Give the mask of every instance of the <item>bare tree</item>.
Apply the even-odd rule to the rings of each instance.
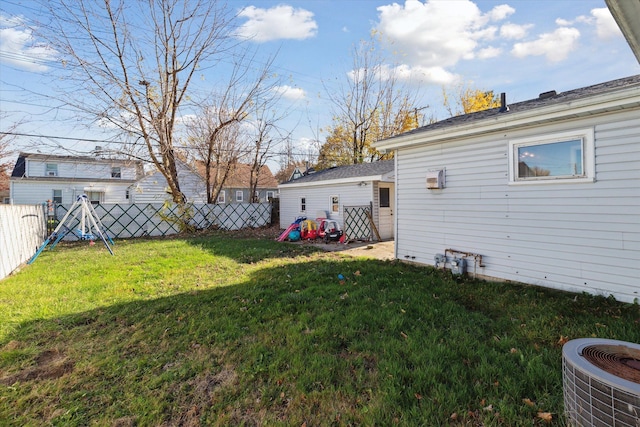
[[[291,131],[285,131],[279,127],[279,123],[290,113],[287,109],[279,109],[275,106],[281,97],[272,91],[267,97],[262,99],[256,98],[253,105],[251,127],[248,133],[250,139],[253,143],[250,150],[249,155],[250,175],[249,179],[250,191],[250,202],[259,202],[257,192],[258,185],[260,184],[261,174],[266,164],[273,156],[272,148],[276,146],[285,145],[290,142]]]
[[[419,121],[414,119],[418,110],[415,106],[417,96],[406,89],[400,84],[393,68],[387,64],[377,48],[375,35],[370,40],[361,42],[354,47],[352,54],[352,69],[344,82],[336,92],[327,91],[334,108],[333,124],[329,131],[326,144],[320,149],[319,168],[340,164],[378,160],[383,156],[369,145],[378,139],[387,137],[417,127]]]
[[[60,54],[75,87],[74,93],[67,93],[69,104],[95,120],[109,124],[132,136],[143,144],[145,154],[167,180],[174,202],[184,202],[185,197],[180,188],[176,164],[178,156],[176,129],[179,122],[181,106],[189,100],[190,88],[196,73],[202,73],[228,54],[233,45],[233,15],[226,6],[215,0],[145,0],[128,2],[112,0],[54,0],[47,3],[53,21],[44,36]]]
[[[277,80],[271,79],[272,59],[263,65],[256,74],[252,73],[256,68],[254,58],[242,55],[235,64],[229,79],[222,91],[211,95],[208,103],[201,106],[199,113],[187,124],[188,144],[195,154],[194,160],[202,165],[203,173],[206,182],[208,203],[215,203],[221,190],[240,159],[246,158],[253,151],[246,128],[240,125],[251,120],[250,114],[256,106],[256,100],[263,99],[272,100]],[[258,148],[255,152],[262,152]]]
[[[7,128],[3,128],[0,132],[0,189],[9,187],[9,179],[12,163],[10,159],[14,152],[11,147],[11,144],[15,138],[14,132],[21,123],[14,123]],[[4,118],[4,114],[0,113],[0,118]]]

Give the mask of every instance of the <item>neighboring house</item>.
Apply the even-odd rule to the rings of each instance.
[[[10,178],[10,193],[9,197],[12,204],[37,204],[44,203],[48,200],[58,203],[70,204],[74,202],[79,195],[86,194],[92,203],[130,203],[129,186],[143,176],[143,167],[140,161],[94,157],[63,156],[57,155],[26,153],[20,153]]]
[[[394,199],[394,160],[376,162],[336,167],[316,172],[279,185],[280,197],[280,227],[286,229],[297,217],[304,216],[313,220],[321,215],[337,221],[344,228],[344,208],[354,206],[372,206],[372,218],[383,240],[392,239],[394,235],[393,221]]]
[[[223,188],[219,194],[216,203],[220,204],[241,203],[248,203],[251,201],[250,194],[250,183],[251,165],[239,163],[235,165],[233,170],[225,182]],[[278,184],[269,167],[264,164],[259,171],[258,178],[258,183],[256,189],[256,197],[259,203],[269,202],[273,198],[278,197]],[[200,174],[204,177],[204,168],[200,167]]]
[[[9,180],[9,176],[0,168],[0,204],[9,204],[10,202]]]
[[[142,178],[133,184],[130,189],[132,203],[162,203],[173,200],[171,192],[166,179],[158,169],[148,173]],[[178,180],[181,190],[189,203],[206,203],[207,200],[206,187],[202,178],[196,171],[187,164],[180,160],[176,160],[176,166],[178,174]]]
[[[217,204],[244,203],[250,203],[250,190],[249,186],[250,174],[250,166],[245,164],[237,164],[231,174],[227,179],[217,199]],[[162,174],[156,171],[149,174],[132,186],[131,194],[135,203],[151,203],[168,201],[172,199],[166,180]],[[204,171],[200,164],[196,170],[184,162],[178,160],[177,165],[180,187],[189,203],[207,203],[207,192],[204,178]],[[259,174],[258,186],[256,191],[259,202],[266,202],[277,196],[277,183],[270,170],[267,166],[263,166]]]
[[[434,266],[437,254],[447,255],[447,267],[455,256],[469,260],[468,272],[483,276],[572,291],[608,295],[630,302],[640,298],[639,268],[640,252],[640,79],[639,75],[562,93],[546,92],[536,99],[451,118],[375,143],[378,150],[395,150],[396,168],[396,257]]]

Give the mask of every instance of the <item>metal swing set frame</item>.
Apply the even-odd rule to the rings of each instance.
[[[33,263],[44,249],[51,243],[50,251],[67,235],[72,232],[79,240],[95,240],[97,236],[104,244],[111,255],[115,255],[110,246],[114,244],[113,240],[108,236],[103,225],[86,195],[83,194],[77,197],[74,203],[51,234],[40,247],[27,263],[28,264]],[[79,229],[73,230],[71,226],[80,214],[80,220]]]

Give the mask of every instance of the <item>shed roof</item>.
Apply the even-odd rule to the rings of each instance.
[[[510,128],[592,114],[603,111],[611,111],[626,107],[636,108],[640,106],[640,75],[632,76],[560,93],[553,91],[541,93],[538,98],[506,105],[506,110],[499,107],[449,118],[379,141],[374,144],[378,149],[391,148],[417,143],[419,137],[423,143],[425,137],[436,135],[440,139],[452,138],[452,129],[459,129],[461,133],[471,134],[494,129],[506,130]],[[615,94],[631,91],[624,101],[624,96]]]
[[[284,186],[293,184],[310,183],[338,180],[343,180],[351,178],[356,178],[360,179],[369,177],[374,178],[394,171],[394,160],[381,161],[334,167],[316,172],[282,184],[279,186]]]

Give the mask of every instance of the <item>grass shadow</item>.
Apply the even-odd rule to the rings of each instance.
[[[536,417],[537,411],[552,412],[556,426],[562,424],[561,338],[591,336],[640,342],[639,307],[606,299],[525,286],[453,279],[450,275],[430,268],[327,254],[317,258],[302,256],[285,263],[253,269],[240,284],[204,290],[193,290],[161,298],[123,303],[50,319],[25,322],[0,346],[0,418],[22,425],[279,425],[515,425],[548,425]],[[263,246],[211,242],[206,247],[217,254],[247,263],[265,258]]]

